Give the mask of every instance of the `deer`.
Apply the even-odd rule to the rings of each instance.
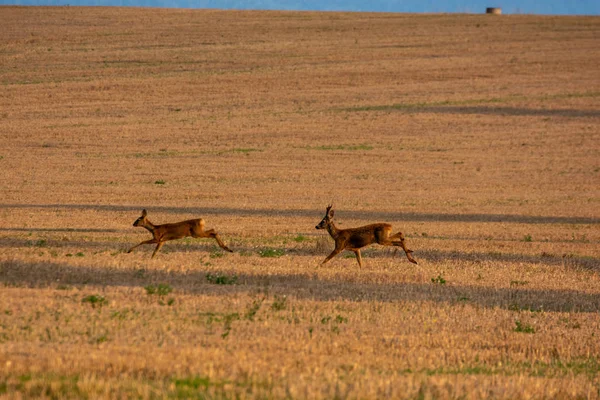
[[[186,237],[201,238],[214,238],[220,247],[229,252],[233,252],[223,242],[218,234],[214,229],[204,230],[205,222],[202,218],[189,220],[173,223],[159,225],[155,225],[150,222],[147,217],[147,211],[143,208],[141,217],[135,220],[133,224],[134,227],[142,227],[146,229],[153,235],[152,239],[144,241],[130,248],[127,253],[131,253],[136,248],[145,244],[157,244],[151,258],[154,258],[165,242]]]
[[[412,256],[413,251],[406,247],[404,235],[400,232],[391,235],[392,229],[392,225],[387,223],[377,223],[354,228],[342,229],[337,228],[333,221],[334,214],[333,205],[331,204],[327,206],[325,216],[315,228],[318,229],[326,229],[335,242],[335,249],[325,259],[321,264],[325,264],[335,256],[344,250],[354,251],[360,268],[363,267],[360,249],[366,246],[376,243],[385,246],[397,246],[402,247],[408,259],[412,263],[417,264],[417,262]]]

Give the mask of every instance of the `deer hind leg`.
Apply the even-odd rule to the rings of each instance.
[[[163,246],[164,242],[158,242],[158,243],[153,253],[151,258],[154,258],[156,254],[160,249]]]
[[[417,265],[417,262],[410,253],[414,252],[406,247],[404,235],[400,232],[389,236],[389,232],[385,232],[385,234],[377,237],[377,242],[382,245],[387,246],[397,246],[402,247],[409,261]]]
[[[397,233],[389,237],[389,239],[392,245],[402,247],[409,261],[417,265],[417,261],[412,257],[413,256],[410,254],[414,252],[406,247],[404,235],[400,232]]]
[[[214,238],[217,242],[220,247],[225,250],[229,252],[233,252],[231,249],[226,246],[218,234],[214,229],[210,229],[202,232],[199,236],[197,232],[193,232],[193,237],[195,237]]]
[[[151,239],[142,242],[130,248],[127,252],[127,253],[131,253],[134,249],[142,245],[147,244],[152,244],[157,243],[156,239]]]

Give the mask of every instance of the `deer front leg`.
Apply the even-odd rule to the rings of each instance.
[[[151,258],[154,258],[156,254],[160,249],[163,246],[164,242],[158,242],[158,243],[153,253]]]
[[[156,243],[158,242],[154,239],[150,239],[142,242],[130,248],[127,252],[127,253],[131,253],[134,249],[142,245],[147,244],[151,244]]]
[[[344,248],[338,248],[336,247],[331,253],[321,264],[322,265],[326,263],[335,256],[340,253],[343,249]]]
[[[358,263],[360,268],[364,267],[363,266],[362,263],[361,252],[360,254],[360,249],[353,250],[354,254],[355,253],[357,260]]]

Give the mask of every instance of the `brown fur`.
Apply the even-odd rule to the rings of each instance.
[[[359,266],[362,267],[362,261],[360,248],[376,243],[386,246],[398,246],[403,248],[410,262],[417,264],[417,261],[410,255],[413,251],[407,248],[405,244],[405,238],[401,232],[391,235],[392,225],[385,223],[377,223],[354,228],[342,229],[338,229],[333,222],[334,211],[331,204],[326,209],[326,215],[316,227],[316,229],[326,229],[335,241],[335,248],[322,264],[327,262],[336,255],[345,250],[353,251],[356,255]]]
[[[183,221],[176,223],[157,225],[152,224],[147,218],[147,212],[144,208],[142,212],[142,216],[133,223],[133,226],[139,226],[145,228],[152,233],[153,239],[142,242],[128,250],[128,254],[137,247],[144,244],[151,244],[158,243],[152,255],[153,258],[166,241],[178,239],[185,237],[204,238],[214,238],[220,247],[229,252],[232,252],[222,241],[219,235],[214,229],[204,230],[205,223],[203,219],[196,219]]]

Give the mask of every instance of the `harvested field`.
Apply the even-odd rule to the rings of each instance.
[[[159,398],[328,399],[332,398],[467,399],[600,398],[600,84],[600,18],[472,15],[427,15],[56,7],[0,7],[0,166],[2,173],[0,240],[0,398]],[[341,229],[385,221],[404,233],[419,265],[410,264],[403,253],[375,245],[363,250],[363,269],[349,251],[320,266],[333,247],[325,231],[314,229],[332,200]],[[158,224],[202,217],[235,253],[224,253],[213,240],[187,238],[166,243],[153,260],[150,244],[125,253],[151,234],[131,225],[145,207],[151,221]]]

